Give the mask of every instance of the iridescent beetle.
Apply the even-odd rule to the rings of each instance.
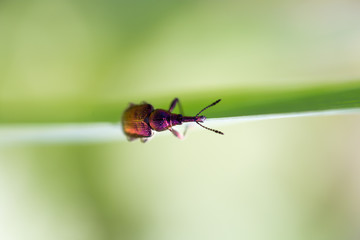
[[[153,106],[145,102],[139,105],[131,104],[129,106],[125,111],[123,115],[122,122],[123,130],[129,141],[136,140],[134,139],[140,138],[141,142],[145,142],[153,135],[153,131],[159,131],[170,130],[174,135],[180,139],[183,139],[184,135],[173,129],[173,126],[180,125],[186,122],[195,122],[202,127],[206,129],[222,135],[224,134],[220,131],[203,126],[200,122],[204,122],[207,118],[204,116],[199,116],[203,111],[210,107],[215,105],[221,101],[220,99],[209,105],[203,109],[197,114],[193,117],[189,116],[183,116],[182,108],[178,98],[175,98],[172,102],[168,111],[161,109],[157,109],[155,110]],[[176,105],[179,104],[180,114],[176,114],[172,112]]]

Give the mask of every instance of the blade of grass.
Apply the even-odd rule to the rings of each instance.
[[[335,110],[343,109],[360,108],[360,82],[353,84],[347,84],[327,86],[303,89],[285,90],[253,91],[239,91],[238,89],[226,92],[223,95],[221,91],[208,92],[207,96],[212,96],[213,99],[221,98],[224,100],[214,109],[210,110],[205,114],[209,117],[217,118],[222,117],[232,117],[271,114],[288,113],[297,113],[314,111]],[[190,112],[197,112],[203,102],[205,105],[213,100],[208,97],[206,99],[203,97],[199,98],[189,97],[191,104],[183,106]]]
[[[192,93],[187,93],[175,96],[171,95],[158,97],[144,97],[144,100],[152,104],[156,108],[163,108],[167,109],[169,104],[174,97],[179,97],[182,102],[186,115],[194,115],[202,108],[218,98],[222,98],[222,102],[215,107],[206,111],[205,115],[209,118],[231,117],[257,115],[301,112],[318,111],[340,109],[360,108],[360,82],[355,83],[341,84],[311,88],[288,90],[261,90],[247,91],[243,89],[221,89],[214,91],[208,91]],[[103,101],[93,102],[86,100],[81,100],[77,99],[60,102],[43,101],[39,102],[34,101],[5,103],[1,101],[0,119],[0,123],[54,123],[109,122],[118,122],[124,110],[133,99],[129,99],[125,101],[119,101],[109,102]]]
[[[121,124],[97,123],[83,123],[77,124],[65,123],[63,124],[50,124],[40,125],[36,124],[1,126],[0,129],[0,146],[7,146],[15,144],[25,144],[29,143],[34,144],[48,144],[71,143],[93,143],[117,141],[123,141],[126,139],[121,129]],[[345,115],[349,115],[360,114],[360,108],[354,109],[345,109],[307,112],[295,113],[268,114],[247,116],[231,117],[206,119],[207,123],[213,126],[219,126],[239,123],[244,122],[263,120],[288,118],[318,116]],[[161,133],[156,133],[156,135],[164,135],[165,131]],[[201,130],[201,128],[195,128],[192,130]]]

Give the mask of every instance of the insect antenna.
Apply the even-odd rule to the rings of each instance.
[[[221,99],[219,99],[213,103],[209,105],[203,109],[197,114],[196,113],[196,117],[202,113],[202,112],[210,107],[214,106],[215,105],[221,101]]]
[[[197,124],[206,129],[222,135],[224,135],[224,133],[218,130],[212,129],[213,128],[209,128],[205,126],[204,126],[197,121],[196,122]],[[199,112],[196,116],[196,117],[198,116],[204,111],[210,107],[214,106],[215,105],[221,101],[221,99],[218,99],[218,100],[211,104],[206,107]]]
[[[198,122],[196,122],[197,124],[206,129],[214,132],[219,134],[224,135],[224,133],[218,130],[212,129],[213,128],[209,128],[205,126],[204,126]]]

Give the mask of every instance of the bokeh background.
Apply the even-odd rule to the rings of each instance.
[[[203,129],[190,129],[185,140],[181,141],[167,133],[156,136],[148,143],[117,141],[93,143],[27,144],[0,146],[0,239],[62,239],[187,240],[196,239],[303,240],[360,239],[360,213],[360,151],[358,147],[360,136],[359,115],[340,115],[271,120],[243,123],[230,123],[220,126],[225,136],[216,135]],[[360,3],[354,0],[270,1],[143,1],[101,1],[1,0],[0,5],[0,121],[2,125],[108,121],[117,123],[128,102],[148,101],[166,109],[174,97],[181,98],[186,112],[186,96],[208,96],[209,102],[199,103],[199,110],[228,91],[263,91],[269,89],[292,89],[358,81],[360,76]],[[210,111],[221,109],[221,103]]]

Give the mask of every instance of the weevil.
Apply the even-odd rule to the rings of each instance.
[[[170,105],[169,110],[159,109],[155,109],[151,104],[144,102],[140,104],[136,105],[131,103],[124,113],[122,118],[122,122],[123,130],[125,134],[129,141],[136,140],[134,139],[140,138],[141,142],[146,142],[153,135],[154,131],[159,131],[157,132],[168,130],[172,132],[178,139],[183,139],[185,135],[180,133],[173,128],[173,126],[180,125],[187,122],[194,122],[206,129],[222,135],[224,134],[220,131],[203,126],[200,122],[204,122],[207,118],[204,116],[199,116],[202,112],[210,107],[215,105],[221,101],[221,99],[216,101],[202,109],[199,113],[194,116],[183,116],[183,112],[182,107],[178,98],[175,98]],[[177,104],[179,104],[180,114],[172,113]]]

